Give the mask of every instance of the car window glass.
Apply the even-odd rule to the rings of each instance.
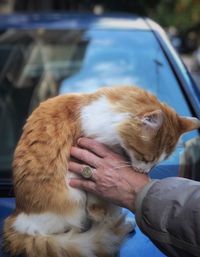
[[[190,116],[191,114],[182,92],[180,86],[164,53],[153,33],[150,31],[138,30],[97,29],[93,28],[88,30],[46,30],[42,29],[28,30],[9,30],[1,33],[0,40],[0,140],[1,144],[0,149],[0,170],[10,170],[13,151],[21,133],[22,127],[27,117],[31,112],[41,101],[58,94],[73,92],[91,92],[103,86],[131,85],[135,84],[152,92],[160,99],[175,108],[179,114]]]

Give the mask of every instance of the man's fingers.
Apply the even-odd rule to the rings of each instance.
[[[83,161],[84,163],[96,168],[100,165],[101,159],[100,157],[95,155],[95,154],[92,153],[87,150],[75,147],[72,147],[71,150],[70,154],[77,159]]]
[[[71,161],[70,161],[68,165],[68,170],[70,170],[70,171],[75,173],[79,175],[81,175],[81,171],[83,170],[84,166],[83,164],[82,166],[82,164]]]
[[[92,139],[86,138],[82,137],[84,138],[79,138],[78,141],[78,145],[91,151],[97,155],[101,157],[105,157],[109,154],[107,153],[112,153],[110,149],[106,146],[103,144]]]
[[[95,192],[95,189],[96,187],[94,182],[90,180],[86,180],[82,179],[73,178],[69,180],[69,185],[72,187],[77,188],[90,192]]]

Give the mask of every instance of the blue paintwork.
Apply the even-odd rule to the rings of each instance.
[[[21,29],[37,29],[41,28],[50,29],[83,29],[95,27],[102,28],[110,28],[108,29],[117,28],[121,28],[119,29],[127,28],[127,23],[130,28],[148,29],[147,23],[136,15],[115,14],[103,15],[81,14],[69,13],[71,14],[61,13],[47,13],[43,14],[33,13],[28,15],[21,13],[22,14],[2,15],[0,17],[0,29],[16,28]],[[120,26],[116,25],[116,19],[122,23]],[[103,22],[102,23],[103,19],[109,19],[110,22]],[[140,24],[138,24],[138,20],[140,20]]]
[[[15,207],[15,202],[14,198],[0,198],[0,233],[2,234],[3,228],[3,224],[4,220],[8,215],[12,213]],[[0,238],[0,257],[4,257],[5,256],[2,250],[2,236]]]
[[[107,25],[100,20],[109,16],[101,16],[69,14],[35,14],[29,15],[21,14],[19,15],[4,15],[0,16],[0,29],[16,28],[21,29],[38,29],[42,28],[49,29],[86,29],[90,28],[90,33],[96,29],[117,29],[117,26],[112,24],[112,22]],[[136,227],[136,233],[129,238],[121,250],[121,257],[137,257],[141,256],[162,257],[164,256],[141,231]],[[166,53],[170,58],[179,79],[183,83],[187,93],[191,94],[190,99],[195,99],[196,111],[199,107],[199,96],[197,92],[195,95],[195,90],[185,68],[183,66],[178,58],[167,42],[163,35],[157,39],[159,39]],[[155,87],[151,90],[160,97],[160,99],[168,103],[176,108],[180,114],[187,115],[192,115],[184,99],[184,95],[179,87],[175,87],[171,85],[173,89],[169,90],[165,87],[159,89]],[[118,14],[120,15],[110,15],[110,21],[115,21],[118,17],[123,24],[123,26],[119,28],[124,31],[127,23],[129,25],[129,30],[139,28],[137,29],[153,31],[160,35],[159,27],[156,26],[149,21],[142,20],[137,16]],[[168,161],[164,162],[158,167],[151,171],[151,176],[154,178],[162,178],[168,176],[175,176],[178,174],[177,165],[177,161],[183,149],[181,143],[177,150]],[[12,198],[0,198],[0,228],[2,232],[3,219],[12,212],[15,206],[15,200]],[[196,136],[198,132],[192,132],[183,137],[183,141],[185,141],[192,137]],[[4,256],[2,252],[0,252],[0,257]],[[69,83],[73,83],[73,77]],[[134,23],[130,27],[130,22]],[[130,212],[129,216],[133,216]],[[61,90],[63,90],[64,84]],[[145,87],[145,82],[143,86]]]

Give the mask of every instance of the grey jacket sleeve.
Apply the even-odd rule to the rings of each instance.
[[[177,178],[168,178],[160,180],[154,180],[148,184],[138,193],[136,203],[136,220],[138,225],[143,232],[145,234],[168,256],[183,257],[196,256],[200,257],[200,183],[198,182],[182,178]]]

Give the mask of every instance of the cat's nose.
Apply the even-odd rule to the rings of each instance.
[[[82,230],[80,231],[84,232],[88,231],[91,227],[92,223],[92,221],[88,218],[87,217],[84,221],[83,220],[81,224],[82,226]]]

